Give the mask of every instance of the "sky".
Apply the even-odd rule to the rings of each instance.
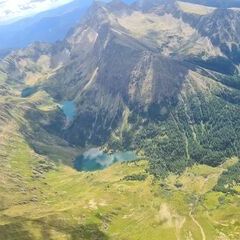
[[[0,0],[0,23],[6,23],[10,22],[29,16],[48,10],[65,4],[70,2],[74,0]]]

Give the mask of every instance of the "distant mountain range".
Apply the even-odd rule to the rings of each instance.
[[[184,0],[182,1],[186,2],[202,5],[215,7],[222,8],[229,8],[240,7],[240,1],[238,0]]]
[[[24,8],[19,5],[19,9],[16,9],[16,11],[22,19],[18,21],[15,20],[13,23],[5,24],[0,25],[0,57],[4,56],[8,53],[13,49],[25,47],[29,44],[36,41],[50,42],[54,42],[63,39],[71,28],[75,26],[79,22],[86,11],[93,1],[91,0],[76,0],[72,1],[65,1],[66,3],[61,2],[57,1],[53,3],[49,6],[57,6],[61,4],[62,6],[52,9],[48,10],[44,8],[36,9],[24,10],[33,14],[33,16],[28,17],[28,14],[24,15],[20,10]],[[184,0],[185,2],[194,3],[200,4],[213,7],[223,8],[240,7],[240,0],[232,0],[228,1],[220,0]],[[125,3],[133,3],[133,0],[125,0]],[[21,3],[29,6],[28,1]],[[33,7],[39,6],[35,4]],[[36,13],[41,10],[37,15]],[[5,2],[1,3],[5,5]],[[45,1],[45,3],[49,1]]]
[[[28,18],[24,18],[21,20],[10,24],[4,25],[0,25],[0,52],[6,53],[6,49],[12,49],[24,47],[31,43],[35,41],[41,41],[52,42],[63,39],[70,28],[77,24],[80,20],[83,13],[84,13],[91,3],[91,1],[76,0],[72,2],[60,7],[47,11],[38,14]]]
[[[50,42],[54,42],[63,39],[71,28],[75,26],[79,22],[86,11],[93,1],[91,0],[75,0],[73,1],[66,1],[65,0],[66,4],[61,3],[62,6],[52,9],[48,10],[44,9],[39,13],[29,17],[28,15],[22,15],[20,20],[10,23],[0,24],[0,57],[4,56],[8,53],[13,49],[25,47],[29,44],[37,41]],[[31,13],[37,12],[37,9],[33,9]],[[128,3],[134,2],[131,0],[124,1]],[[55,5],[59,5],[59,1],[56,1]],[[30,6],[26,2],[25,5]]]

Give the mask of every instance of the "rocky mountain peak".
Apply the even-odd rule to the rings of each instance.
[[[167,8],[175,6],[176,2],[175,0],[139,0],[134,3],[133,2],[133,7],[136,9],[146,12],[152,10],[162,8]]]
[[[119,10],[123,10],[128,8],[128,5],[121,0],[113,0],[111,1],[107,4],[108,8],[113,10],[114,11]]]

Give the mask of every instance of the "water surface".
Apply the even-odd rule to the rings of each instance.
[[[22,90],[21,95],[21,97],[26,98],[26,97],[30,97],[32,95],[37,92],[37,87],[35,86],[31,87],[28,87]]]
[[[74,118],[76,114],[76,106],[74,102],[72,101],[64,101],[62,105],[61,106],[61,110],[62,108],[63,112],[65,115],[68,121],[72,121]]]
[[[108,167],[117,162],[122,162],[136,160],[137,156],[134,152],[130,151],[122,152],[118,152],[113,154],[109,154],[105,153],[97,148],[92,148],[87,151],[83,154],[77,157],[74,162],[74,167],[79,171],[94,171],[103,169]]]

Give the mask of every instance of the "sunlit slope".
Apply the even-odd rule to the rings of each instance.
[[[88,173],[80,173],[68,167],[50,165],[40,158],[34,155],[26,144],[20,141],[17,148],[12,148],[9,155],[8,168],[8,188],[1,187],[0,194],[1,198],[0,227],[0,234],[3,239],[85,239],[159,239],[159,235],[164,239],[239,239],[240,234],[239,213],[239,195],[226,194],[212,191],[220,175],[224,169],[236,163],[237,159],[228,160],[225,165],[215,168],[203,165],[190,167],[182,175],[171,175],[164,180],[155,180],[148,172],[148,165],[146,161],[141,161],[115,165],[103,171]],[[31,173],[41,171],[41,175],[37,177]],[[0,171],[6,170],[5,165]],[[34,159],[34,163],[29,159]],[[2,183],[6,181],[2,178]]]

